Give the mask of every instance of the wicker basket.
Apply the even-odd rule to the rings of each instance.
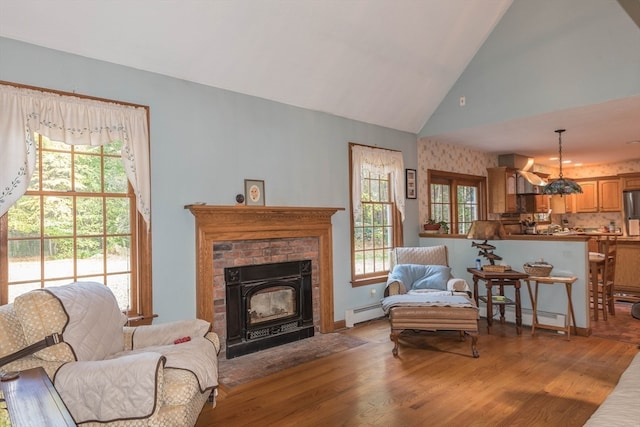
[[[526,263],[523,267],[526,273],[531,276],[542,277],[548,277],[553,268],[553,266],[549,264],[545,264],[537,263],[534,264]]]

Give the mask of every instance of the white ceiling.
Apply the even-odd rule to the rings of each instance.
[[[395,129],[418,133],[456,81],[510,5],[512,0],[423,0],[419,1],[375,0],[134,0],[0,0],[0,36],[127,66]],[[554,123],[562,123],[576,132],[566,133],[562,141],[579,140],[581,153],[577,161],[597,163],[640,158],[640,145],[621,144],[620,150],[602,146],[602,141],[623,141],[640,140],[639,129],[635,122],[640,115],[640,96],[629,99],[482,128],[439,135],[437,139],[463,145],[473,141],[473,148],[499,153],[513,152],[534,157],[543,164],[557,148],[557,137],[551,132],[548,140],[539,138],[554,129]]]

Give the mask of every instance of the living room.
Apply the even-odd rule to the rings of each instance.
[[[402,131],[289,105],[39,46],[7,37],[0,38],[0,80],[8,82],[145,105],[150,107],[151,173],[153,246],[153,309],[159,323],[196,317],[196,239],[193,215],[183,207],[199,201],[212,205],[235,205],[235,195],[244,193],[244,179],[263,180],[266,206],[341,207],[333,216],[333,323],[344,322],[346,310],[375,302],[383,291],[384,283],[360,287],[351,287],[348,142],[354,142],[402,151],[405,168],[418,170],[418,199],[407,200],[404,227],[405,246],[419,245],[418,230],[426,210],[426,169],[443,169],[443,163],[430,155],[433,149],[454,160],[466,152],[474,163],[449,162],[451,172],[483,174],[497,159],[481,151],[450,145],[428,138],[442,129],[463,129],[552,111],[640,95],[640,59],[637,53],[638,30],[615,1],[590,1],[587,6],[602,22],[615,27],[609,40],[616,48],[598,42],[600,25],[581,29],[578,34],[595,47],[591,51],[565,50],[562,63],[534,62],[563,43],[562,34],[547,34],[551,41],[530,37],[539,42],[528,51],[509,52],[490,61],[495,51],[509,39],[508,29],[517,29],[523,34],[546,34],[546,21],[530,18],[537,15],[538,1],[514,0],[498,27],[501,31],[492,34],[423,129],[417,132]],[[582,0],[544,1],[545,15],[570,24],[577,8],[583,7]],[[463,91],[468,96],[465,117],[447,113]],[[506,101],[515,89],[521,101],[516,105]],[[473,90],[473,82],[483,76],[484,85]],[[501,70],[500,64],[509,61],[509,70]],[[640,173],[637,160],[631,166]],[[474,99],[486,99],[480,106]]]

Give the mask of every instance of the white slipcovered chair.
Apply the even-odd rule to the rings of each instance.
[[[20,370],[43,367],[77,424],[84,426],[194,426],[204,404],[217,388],[217,356],[220,346],[217,334],[209,332],[210,324],[202,320],[189,320],[164,324],[134,327],[124,326],[127,319],[119,310],[116,299],[107,286],[93,282],[81,282],[63,286],[34,290],[17,297],[14,302],[0,307],[0,358],[10,355],[54,333],[61,334],[64,341],[1,366],[3,370]]]
[[[468,335],[472,337],[471,348],[473,357],[477,357],[478,308],[471,296],[471,290],[465,280],[453,277],[448,265],[446,245],[429,247],[408,247],[396,248],[392,251],[391,258],[392,269],[389,275],[382,302],[384,312],[389,316],[391,331],[390,338],[394,342],[393,355],[398,356],[398,342],[400,334],[406,330],[425,331],[451,330],[460,332],[460,338],[464,339]]]

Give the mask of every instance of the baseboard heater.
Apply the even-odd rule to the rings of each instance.
[[[542,311],[538,310],[538,323],[539,323],[561,327],[565,326],[566,315],[562,314]],[[533,314],[532,309],[522,308],[522,323],[529,326],[532,324]],[[515,309],[512,305],[505,308],[505,320],[508,322],[515,323]],[[494,314],[494,322],[499,321],[499,307],[495,305],[493,306]],[[486,318],[486,306],[481,306],[479,309],[480,316]],[[557,331],[561,334],[564,334],[564,331]]]
[[[379,318],[384,317],[384,313],[382,307],[380,303],[372,304],[360,307],[345,310],[345,322],[347,327],[352,327],[356,324],[362,322]]]

